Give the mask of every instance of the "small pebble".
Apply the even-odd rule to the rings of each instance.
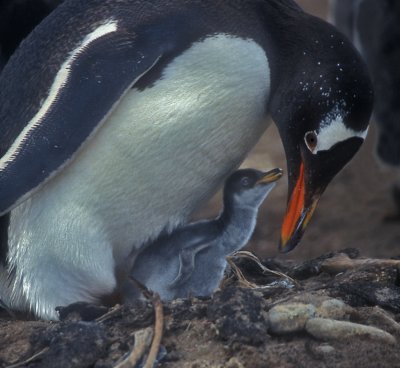
[[[317,347],[316,346],[316,351],[325,355],[326,354],[330,354],[334,352],[335,350],[336,349],[332,346],[327,344],[323,344]]]
[[[289,304],[283,304],[274,306],[268,313],[270,331],[277,334],[282,334],[300,331],[304,329],[305,325],[308,320],[316,315],[316,309],[313,305],[309,304],[297,303],[293,303]]]
[[[319,318],[313,318],[308,320],[305,326],[307,332],[316,338],[324,340],[341,340],[345,338],[353,338],[357,336],[369,336],[371,339],[384,342],[391,344],[396,344],[396,339],[390,334],[384,331],[374,327],[359,324],[345,321],[336,321],[331,319]]]

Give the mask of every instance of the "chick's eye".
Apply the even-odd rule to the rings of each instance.
[[[310,151],[313,151],[316,147],[318,142],[318,138],[316,133],[314,132],[316,131],[310,131],[306,133],[304,138],[305,140],[305,142]]]
[[[248,177],[245,177],[241,179],[241,185],[245,187],[248,187],[250,185],[250,181]]]

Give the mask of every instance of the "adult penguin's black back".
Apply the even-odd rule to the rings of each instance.
[[[54,307],[80,301],[99,302],[114,293],[134,262],[139,249],[164,231],[170,231],[183,222],[220,187],[227,175],[238,167],[267,127],[270,113],[278,126],[287,156],[289,179],[289,199],[282,232],[281,249],[287,252],[298,243],[311,217],[320,196],[332,178],[353,156],[363,141],[367,131],[372,94],[366,69],[352,46],[331,26],[305,13],[292,1],[270,0],[212,1],[67,0],[33,31],[11,58],[0,77],[0,214],[8,217],[7,254],[0,272],[0,297],[11,308],[30,311],[43,318],[56,318]]]
[[[17,0],[13,1],[5,0],[0,0],[0,70],[1,70],[20,43],[46,16],[62,2],[62,0]]]

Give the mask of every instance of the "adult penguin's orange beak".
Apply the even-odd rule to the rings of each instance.
[[[317,205],[320,196],[312,193],[307,193],[306,189],[304,164],[302,162],[299,169],[299,175],[291,193],[283,223],[281,233],[281,238],[279,248],[281,252],[288,252],[294,248],[299,242],[308,224],[311,219]]]

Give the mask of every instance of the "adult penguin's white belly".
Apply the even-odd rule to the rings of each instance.
[[[25,269],[16,271],[21,278],[53,277],[52,267],[58,268],[55,278],[62,276],[69,280],[70,295],[64,290],[64,302],[76,301],[78,289],[83,300],[89,300],[86,294],[97,295],[115,287],[114,268],[124,262],[133,249],[137,249],[150,238],[155,237],[163,230],[175,227],[217,190],[226,176],[239,165],[267,127],[267,106],[270,83],[270,72],[265,52],[253,41],[218,34],[193,45],[164,69],[160,78],[143,90],[131,89],[104,124],[64,170],[34,195],[11,212],[9,232],[10,250],[10,260],[15,256],[14,252],[24,252],[26,256],[19,259],[19,268],[23,262]],[[83,280],[83,287],[75,287],[71,279],[76,279],[76,286]],[[52,288],[57,286],[53,279]]]

